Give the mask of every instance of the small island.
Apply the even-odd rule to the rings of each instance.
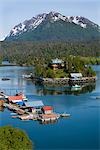
[[[47,84],[66,84],[73,85],[83,83],[92,82],[90,81],[95,81],[96,77],[96,75],[91,66],[86,64],[81,58],[82,57],[74,56],[68,56],[66,60],[60,59],[59,58],[51,59],[51,61],[47,64],[36,64],[35,72],[36,78],[37,76],[37,81],[38,83]]]

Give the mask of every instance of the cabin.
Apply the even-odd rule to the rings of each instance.
[[[57,59],[52,59],[50,63],[49,62],[49,67],[53,69],[54,70],[59,69],[63,69],[65,66],[65,62],[61,59],[55,58]]]
[[[82,78],[82,73],[70,73],[70,78],[74,80],[77,80]]]
[[[52,114],[53,110],[53,107],[49,106],[46,106],[42,107],[42,110],[44,114]]]

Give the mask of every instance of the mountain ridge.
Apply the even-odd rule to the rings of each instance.
[[[86,37],[90,39],[90,40],[92,39],[99,38],[100,36],[100,30],[99,26],[86,18],[85,18],[81,16],[65,16],[57,12],[49,12],[51,13],[46,13],[40,14],[28,20],[25,20],[24,22],[17,25],[11,30],[9,34],[5,39],[5,40],[10,41],[22,40],[27,40],[32,41],[30,40],[36,41],[41,40],[39,41],[46,40],[72,40],[76,38],[77,40],[82,39],[83,41]],[[90,38],[89,36],[86,36],[90,34]],[[45,39],[44,37],[45,35]]]

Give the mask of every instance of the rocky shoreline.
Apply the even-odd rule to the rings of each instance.
[[[36,81],[37,83],[44,84],[52,84],[63,85],[67,85],[65,84],[69,85],[67,84],[71,85],[78,84],[82,84],[91,82],[95,82],[96,81],[96,77],[83,77],[79,79],[65,78],[37,78]]]

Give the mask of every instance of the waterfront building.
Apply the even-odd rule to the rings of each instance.
[[[23,96],[21,95],[17,95],[19,96],[8,96],[8,102],[19,103],[17,102],[22,102],[23,100]]]
[[[49,106],[46,106],[42,107],[42,110],[44,114],[51,114],[53,111],[53,107]]]

